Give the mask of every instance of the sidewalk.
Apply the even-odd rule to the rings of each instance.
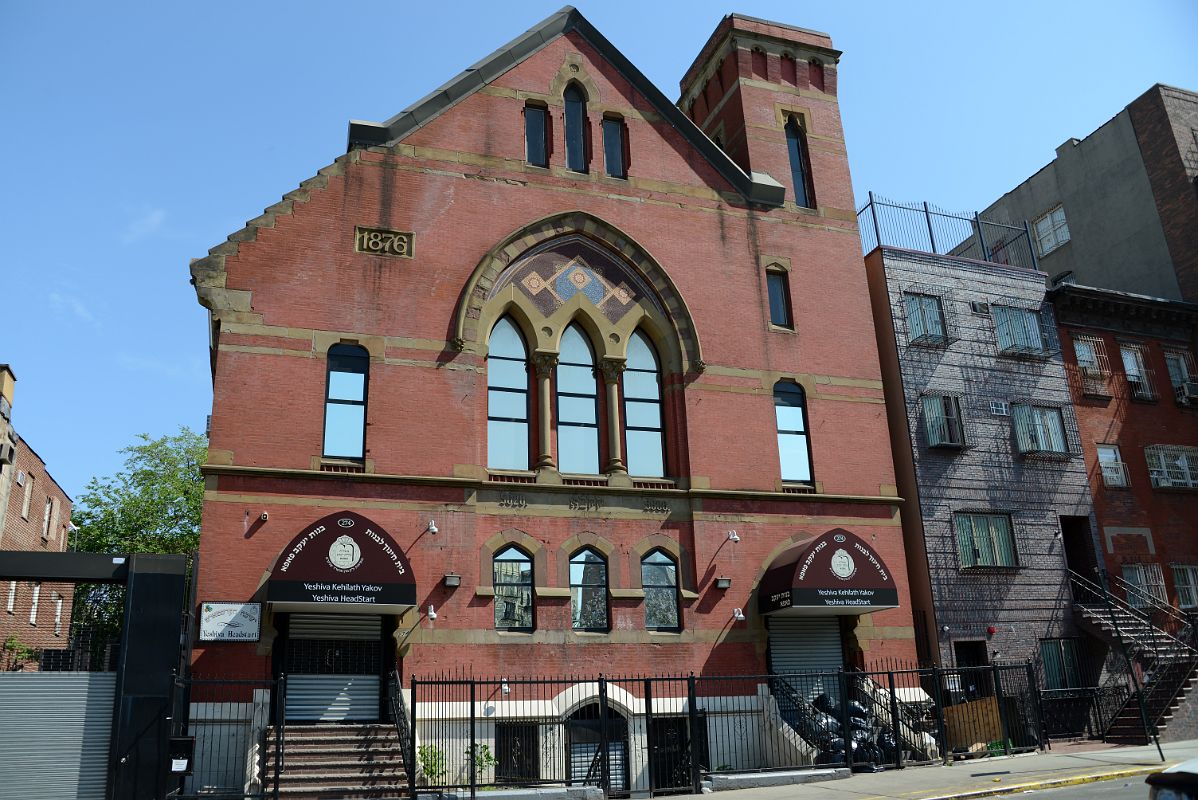
[[[1053,782],[1083,783],[1100,779],[1144,775],[1191,758],[1198,758],[1198,739],[1162,745],[1167,763],[1161,764],[1154,745],[1086,750],[1066,747],[1046,753],[958,762],[952,766],[913,767],[874,774],[858,774],[846,779],[813,784],[735,790],[716,794],[719,800],[912,800],[1009,793],[1049,787]],[[1148,795],[1146,786],[1142,798]]]

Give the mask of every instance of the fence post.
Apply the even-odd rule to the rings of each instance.
[[[415,800],[417,796],[416,727],[417,719],[417,688],[418,680],[412,676],[411,683],[411,700],[409,738],[409,742],[400,744],[407,748],[409,753],[408,770],[409,796]],[[402,693],[402,683],[399,689]]]
[[[1006,706],[1004,699],[1002,684],[1002,677],[998,664],[992,664],[991,666],[994,683],[995,698],[998,709],[1003,740],[1003,749],[1005,755],[1010,755],[1010,737]]]
[[[696,756],[696,747],[695,742],[698,737],[698,717],[697,702],[696,681],[693,671],[688,675],[687,684],[688,700],[687,704],[691,746],[690,775],[693,793],[697,795],[702,792],[700,768],[699,760]]]
[[[1031,263],[1032,269],[1038,270],[1038,260],[1036,252],[1036,249],[1029,224],[1025,218],[1023,223],[1028,247],[1031,258]]]
[[[941,757],[945,764],[951,763],[951,750],[948,742],[944,715],[942,682],[943,674],[939,667],[933,666],[932,670],[933,674],[934,704],[936,712]]]
[[[655,787],[653,749],[654,751],[654,728],[652,682],[651,678],[645,678],[644,683],[644,693],[646,728],[646,748],[650,795]],[[688,742],[688,750],[694,747]]]
[[[874,228],[876,244],[877,247],[882,246],[881,232],[878,218],[876,201],[873,192],[869,191],[868,195],[872,221]]]
[[[1033,694],[1038,736],[1038,748],[1042,750],[1047,749],[1047,743],[1048,739],[1044,719],[1042,701],[1042,696],[1039,684],[1036,678],[1032,661],[1029,658],[1026,667],[1029,690]]]
[[[279,786],[281,770],[281,763],[283,759],[283,729],[285,718],[285,706],[286,702],[285,693],[285,674],[280,674],[276,684],[276,701],[275,756],[274,769],[273,796],[277,800],[279,793]]]
[[[929,234],[929,237],[933,254],[937,253],[936,241],[935,240],[929,205],[927,201],[923,201],[923,206]]]
[[[903,741],[901,732],[898,701],[896,693],[895,677],[893,671],[888,671],[888,680],[890,699],[891,721],[892,736],[895,743],[895,767],[901,769],[903,765],[902,756],[902,745]]]
[[[600,767],[601,787],[605,797],[610,795],[610,734],[608,722],[607,679],[600,673],[598,680],[599,709],[600,713],[600,737],[601,759]],[[625,753],[626,759],[629,754]]]
[[[469,724],[470,746],[467,759],[470,772],[470,795],[473,800],[477,797],[477,753],[476,730],[476,711],[475,707],[476,697],[476,680],[471,678],[469,684],[470,719]]]
[[[979,214],[975,212],[974,218],[978,233],[979,241],[981,249],[981,261],[989,261],[991,256],[984,234],[983,227],[983,223],[980,218]]]
[[[851,770],[854,764],[853,749],[854,740],[852,739],[849,724],[848,695],[847,676],[843,668],[839,668],[836,674],[839,692],[841,735],[844,747],[846,766]]]

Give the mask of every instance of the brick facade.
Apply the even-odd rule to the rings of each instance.
[[[9,483],[8,504],[4,527],[0,534],[0,550],[22,550],[48,552],[62,552],[68,549],[71,500],[47,471],[45,463],[27,443],[14,433],[15,463],[3,467],[0,479]],[[64,648],[68,641],[74,588],[72,584],[0,581],[0,641],[6,642],[13,636],[20,645],[37,650]],[[13,668],[13,650],[4,651],[4,669]],[[25,669],[36,669],[37,659],[25,661]]]
[[[1061,517],[1077,518],[1079,526],[1090,526],[1092,508],[1084,461],[1061,354],[1052,324],[1053,308],[1045,303],[1045,275],[1036,271],[883,247],[865,257],[887,384],[887,396],[908,547],[914,609],[926,617],[927,653],[946,665],[960,662],[958,647],[973,647],[989,661],[1037,659],[1040,639],[1077,635],[1071,615]],[[1009,517],[1014,543],[1013,565],[970,566],[960,548],[956,517],[969,512]],[[1020,404],[1059,410],[1065,438],[1061,453],[1020,454],[1015,429]],[[1043,353],[1011,355],[999,351],[995,318],[997,306],[1039,312],[1044,340]],[[933,446],[923,397],[954,397],[963,427],[963,446]],[[937,298],[946,334],[938,341],[917,341],[905,297],[911,294]]]
[[[748,148],[755,176],[744,174],[571,10],[562,31],[531,51],[482,68],[483,86],[379,125],[354,124],[381,143],[356,147],[191,267],[200,300],[211,312],[214,335],[214,398],[199,565],[199,600],[262,600],[279,554],[305,526],[340,509],[353,509],[386,530],[409,558],[416,581],[416,608],[387,620],[405,675],[465,668],[479,675],[633,673],[763,673],[768,669],[766,619],[755,611],[756,583],[778,554],[839,526],[864,539],[885,560],[899,587],[900,607],[858,617],[844,644],[849,663],[915,656],[905,563],[882,387],[835,92],[834,50],[794,29],[730,17],[708,45],[742,89],[725,99],[725,111],[762,132]],[[552,365],[563,329],[573,320],[582,327],[598,362],[601,474],[581,476],[559,473],[554,418],[540,405],[553,394]],[[530,470],[487,470],[488,336],[504,313],[516,322],[539,369],[531,366]],[[620,437],[609,428],[628,339],[636,329],[648,335],[661,361],[666,477],[630,477],[618,463]],[[580,295],[547,310],[533,285],[506,280],[530,250],[572,238],[600,248],[626,278],[631,310],[608,313]],[[321,458],[328,349],[343,341],[369,352],[365,450],[359,463]],[[535,561],[535,631],[496,631],[490,558],[506,543],[518,543]],[[797,486],[781,480],[773,394],[778,380],[792,381],[805,391],[813,480]],[[585,545],[608,559],[610,631],[595,633],[572,630],[568,559]],[[748,201],[790,182],[778,102],[803,106],[817,207]],[[678,558],[682,631],[646,631],[640,558],[656,547]],[[261,643],[197,644],[196,673],[258,675],[271,672],[277,621],[268,612]],[[744,71],[754,42],[817,54],[828,62],[822,90],[773,77]],[[587,173],[567,170],[562,91],[573,82],[586,90],[590,162]],[[530,103],[547,109],[552,124],[548,168],[525,163],[524,113]],[[414,257],[394,258],[355,251],[358,226],[413,233]],[[605,176],[601,125],[616,116],[626,125],[628,178]],[[766,268],[788,273],[793,329],[770,324]],[[446,587],[445,574],[460,575],[460,587]]]

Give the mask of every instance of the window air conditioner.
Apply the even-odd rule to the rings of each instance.
[[[4,442],[6,443],[0,443],[0,464],[8,465],[13,463],[15,459],[15,447],[10,443]]]
[[[1188,403],[1198,405],[1198,381],[1186,381],[1182,387],[1183,396]]]

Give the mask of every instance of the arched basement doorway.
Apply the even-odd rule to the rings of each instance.
[[[285,676],[285,711],[288,721],[307,722],[375,721],[381,718],[388,674],[397,667],[394,632],[397,617],[416,605],[416,587],[410,564],[395,540],[378,524],[354,512],[344,511],[323,517],[300,532],[280,554],[267,582],[266,597],[274,614],[277,637],[272,656],[275,675]]]
[[[608,759],[609,795],[628,795],[630,782],[629,757],[629,728],[627,719],[609,705],[604,719],[598,702],[592,702],[580,707],[566,718],[566,755],[569,771],[569,785],[602,785],[602,746],[606,728]]]

